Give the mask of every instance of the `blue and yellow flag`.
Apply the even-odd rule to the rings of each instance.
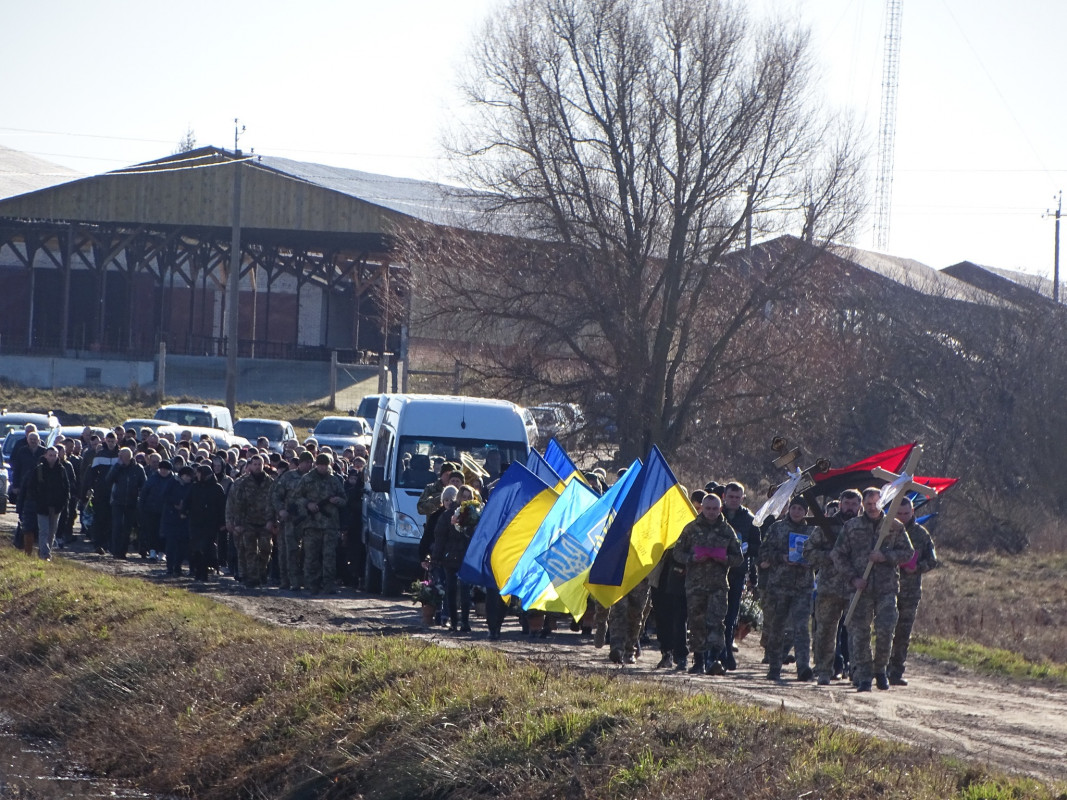
[[[535,449],[531,448],[526,465],[529,470],[543,480],[548,486],[552,487],[558,492],[562,492],[565,484],[563,480],[541,455]]]
[[[529,529],[531,534],[535,531],[557,496],[553,490],[521,464],[516,462],[511,464],[498,481],[479,519],[458,574],[461,579],[469,583],[484,586],[499,586],[494,574],[493,558],[496,547],[502,538],[512,527]],[[531,523],[531,513],[535,518]]]
[[[534,535],[507,582],[500,590],[502,594],[514,595],[520,599],[523,609],[530,609],[536,604],[540,610],[566,610],[558,607],[549,607],[549,602],[557,596],[553,590],[545,597],[546,591],[551,590],[551,579],[543,567],[536,559],[585,511],[598,500],[598,496],[591,488],[579,481],[571,481],[564,489]]]
[[[575,478],[585,482],[584,476],[556,439],[552,437],[545,449],[544,459],[550,468],[566,483]]]
[[[588,583],[589,593],[605,607],[610,606],[628,593],[654,568],[667,548],[674,544],[685,525],[696,518],[695,510],[658,449],[654,446],[638,480],[628,493],[625,501],[606,532],[603,543],[590,569]]]
[[[588,592],[585,585],[589,570],[602,544],[604,535],[642,471],[640,460],[635,460],[620,479],[561,534],[537,560],[545,570],[559,599],[576,620],[585,613]]]

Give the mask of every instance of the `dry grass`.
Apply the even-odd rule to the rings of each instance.
[[[1016,556],[983,555],[975,556],[939,552],[945,566],[924,577],[924,594],[916,624],[916,633],[925,638],[918,643],[930,653],[935,647],[941,656],[966,663],[987,660],[983,669],[1019,675],[1026,674],[1019,664],[1012,664],[1013,657],[1034,666],[1031,676],[1040,678],[1042,671],[1059,682],[1067,678],[1067,555],[1027,553]],[[979,645],[1002,653],[964,652],[962,645]],[[955,643],[956,656],[946,646],[946,642]]]
[[[74,387],[63,388],[55,391],[24,387],[5,379],[0,379],[0,406],[12,411],[42,413],[56,411],[64,424],[112,426],[134,418],[151,418],[159,405],[153,396],[134,387],[128,391],[108,390],[96,390]],[[237,418],[252,417],[290,420],[298,432],[314,426],[323,416],[333,413],[323,406],[304,403],[287,405],[253,402],[237,404]],[[164,403],[201,402],[197,397],[178,396],[165,398]]]
[[[1053,797],[1052,789],[1030,781],[1007,778],[940,759],[933,754],[794,717],[615,678],[613,674],[577,675],[555,666],[516,662],[488,648],[444,649],[404,637],[325,636],[259,624],[200,596],[131,579],[107,577],[61,559],[44,567],[3,545],[0,554],[0,708],[15,709],[21,730],[64,740],[78,760],[97,771],[128,778],[147,791],[204,798],[451,798],[455,797],[572,798],[713,797],[934,798]]]

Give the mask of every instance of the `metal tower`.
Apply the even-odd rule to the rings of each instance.
[[[887,251],[889,243],[895,141],[895,130],[899,73],[900,41],[903,0],[886,0],[886,28],[885,33],[881,107],[879,132],[878,167],[876,194],[875,245],[878,250]]]

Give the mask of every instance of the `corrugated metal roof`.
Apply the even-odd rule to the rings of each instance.
[[[899,284],[926,295],[943,297],[949,299],[988,305],[1005,305],[1005,298],[986,291],[913,259],[894,256],[852,247],[840,247],[833,250],[837,255]]]
[[[350,169],[269,156],[256,155],[254,163],[307,182],[435,225],[480,229],[485,223],[485,204],[469,192],[457,187],[420,180],[387,176]]]
[[[0,145],[0,199],[12,197],[70,181],[82,177],[81,173],[68,168],[23,152]]]

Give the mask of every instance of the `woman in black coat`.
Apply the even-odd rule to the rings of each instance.
[[[217,563],[217,543],[220,532],[225,526],[225,492],[219,483],[211,466],[205,464],[198,468],[197,480],[190,488],[184,502],[189,528],[189,550],[190,570],[195,581],[206,581],[208,577],[208,567]]]

